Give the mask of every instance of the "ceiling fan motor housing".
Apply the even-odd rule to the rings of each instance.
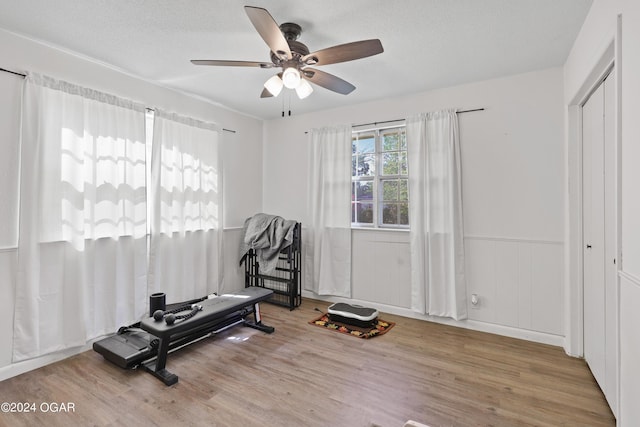
[[[279,27],[282,33],[287,41],[294,41],[298,39],[302,32],[302,29],[300,25],[293,23],[288,22],[280,25]]]

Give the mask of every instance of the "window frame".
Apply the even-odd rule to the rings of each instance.
[[[357,203],[355,184],[359,182],[372,182],[372,222],[352,222],[350,227],[358,229],[373,229],[410,230],[410,223],[407,212],[408,224],[389,224],[382,223],[384,202],[383,195],[383,181],[397,181],[406,180],[407,184],[407,206],[410,202],[408,192],[408,151],[406,145],[406,125],[403,123],[386,126],[353,130],[352,133],[352,144],[359,135],[372,135],[374,139],[374,149],[373,153],[374,161],[374,173],[371,175],[354,176],[352,172],[351,188],[352,200],[352,219],[354,219],[354,204]],[[387,175],[383,174],[383,161],[385,153],[396,153],[400,156],[402,152],[406,153],[406,167],[407,173],[403,175],[399,169],[397,174],[391,174]],[[401,144],[394,150],[383,151],[383,135],[393,129],[401,129],[405,136],[405,145],[403,150]],[[402,204],[397,200],[394,204],[399,206]],[[360,155],[356,152],[353,152],[352,157]]]

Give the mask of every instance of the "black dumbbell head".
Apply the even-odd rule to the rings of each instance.
[[[165,316],[165,320],[167,325],[173,325],[176,319],[174,314],[171,313]]]

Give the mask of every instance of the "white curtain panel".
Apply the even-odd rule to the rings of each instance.
[[[149,262],[149,293],[164,292],[168,302],[178,302],[203,296],[218,291],[222,277],[222,189],[222,176],[219,160],[219,129],[216,125],[177,115],[156,110],[154,123],[151,161],[150,202],[150,218],[151,232]]]
[[[435,316],[449,317],[459,320],[467,318],[466,288],[465,275],[461,181],[461,168],[458,119],[454,109],[417,115],[406,120],[406,127],[409,167],[411,277],[412,287],[411,304],[414,311]]]
[[[309,177],[307,196],[308,219],[303,242],[305,249],[305,288],[319,295],[351,296],[351,179],[352,131],[350,126],[340,126],[332,128],[314,129],[310,131],[310,139],[308,163]]]
[[[124,324],[136,320],[143,314],[146,304],[145,118],[143,105],[36,74],[26,77],[24,89],[21,151],[20,224],[18,247],[18,272],[15,301],[13,358],[14,362],[75,346],[84,345],[88,340],[113,331]]]

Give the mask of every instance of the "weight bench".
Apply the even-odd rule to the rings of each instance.
[[[271,298],[273,290],[257,287],[249,287],[233,293],[200,300],[195,304],[185,306],[192,311],[187,315],[180,315],[170,312],[155,312],[156,316],[146,318],[140,322],[139,327],[151,335],[147,337],[142,331],[128,335],[119,333],[94,344],[94,350],[102,354],[108,360],[124,368],[141,366],[167,385],[172,385],[178,382],[178,376],[166,370],[167,357],[169,353],[211,334],[216,333],[235,325],[242,324],[267,333],[273,333],[275,328],[262,324],[259,303]],[[246,319],[253,312],[253,320]],[[129,328],[120,328],[126,332]]]

